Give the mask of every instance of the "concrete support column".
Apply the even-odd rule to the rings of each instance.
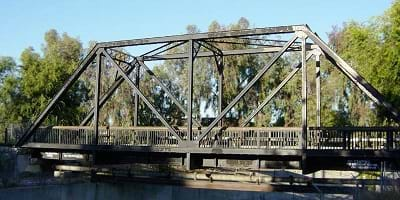
[[[185,159],[186,170],[191,170],[199,168],[201,168],[203,164],[203,159],[199,157],[198,158],[195,154],[191,153],[187,152],[189,153],[186,153],[186,161]]]

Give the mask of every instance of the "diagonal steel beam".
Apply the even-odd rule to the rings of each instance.
[[[29,128],[24,134],[17,142],[15,146],[19,147],[26,143],[35,131],[45,119],[63,94],[71,87],[84,71],[87,67],[93,60],[96,56],[96,52],[98,48],[97,44],[91,50],[87,56],[81,61],[78,67],[73,73],[66,81],[63,86],[56,94],[49,103],[46,107],[44,111],[39,115]]]
[[[154,49],[142,54],[139,56],[136,57],[143,57],[143,59],[141,60],[148,61],[148,57],[152,58],[153,57],[161,56],[160,54],[169,50],[173,49],[182,45],[186,43],[188,41],[183,41],[175,44],[172,42],[168,43]],[[125,52],[117,49],[111,48],[107,48],[107,50],[115,51],[116,52],[127,55],[128,56],[133,57]],[[166,47],[168,48],[165,48]]]
[[[168,46],[172,44],[174,42],[170,42],[168,43],[163,45],[148,52],[141,55],[143,56],[153,53],[155,54],[152,55],[156,55],[160,53],[154,53],[155,52]]]
[[[178,140],[180,142],[182,142],[182,139],[175,130],[176,129],[172,128],[164,118],[155,108],[150,102],[136,86],[135,84],[129,77],[122,69],[112,58],[103,48],[102,52],[111,63],[112,65],[116,67],[119,72],[128,83],[135,91],[143,101],[152,111],[157,117],[168,129]]]
[[[278,92],[294,77],[294,75],[298,72],[302,65],[301,61],[287,76],[270,94],[253,112],[247,117],[241,125],[241,127],[243,127],[247,125],[250,121],[251,120],[263,109]],[[307,54],[306,60],[309,60],[312,56],[313,55],[311,52]]]
[[[199,40],[201,41],[197,41],[198,44],[199,42],[199,44],[215,54],[217,54],[221,56],[223,55],[223,54],[222,50],[217,47],[209,42],[207,41]]]
[[[139,60],[138,59],[138,64],[139,62],[140,66],[144,67],[147,72],[151,77],[166,93],[171,99],[185,115],[188,116],[188,112],[187,111],[183,106],[169,90],[155,75],[143,61]],[[197,126],[201,126],[201,125],[197,120],[193,119],[193,122],[195,122]]]
[[[341,71],[360,89],[375,103],[378,105],[384,106],[392,115],[393,119],[400,124],[400,116],[398,110],[389,103],[390,102],[385,101],[384,96],[378,91],[361,76],[349,65],[331,49],[330,49],[328,45],[320,39],[317,35],[312,32],[307,28],[303,30],[308,36],[308,37],[318,45],[324,53],[326,58]]]
[[[188,41],[183,41],[176,44],[172,45],[171,44],[173,43],[166,44],[168,45],[163,45],[162,48],[158,48],[154,50],[141,55],[140,57],[145,56],[155,56],[160,55],[160,54],[177,47],[182,45],[186,43]],[[165,47],[168,47],[164,49],[158,52],[157,52],[156,51],[161,49]],[[151,55],[148,54],[152,53],[153,53],[153,54]],[[152,52],[156,52],[157,53],[154,53]],[[170,45],[172,46],[169,46]]]
[[[99,103],[99,107],[102,108],[102,107],[114,93],[117,88],[122,84],[124,80],[122,76],[118,76],[114,82],[109,88],[106,92],[100,99]],[[89,123],[93,116],[94,112],[94,108],[91,108],[87,115],[84,119],[80,124],[80,126],[85,126]],[[136,62],[125,72],[129,75],[133,70],[134,69],[137,62]]]
[[[282,48],[257,74],[245,87],[233,100],[230,104],[225,107],[225,108],[214,120],[207,128],[197,139],[197,141],[199,141],[205,137],[226,114],[228,112],[234,107],[237,103],[248,91],[269,69],[281,56],[290,46],[297,39],[297,35],[294,35],[291,40],[288,41]]]
[[[139,97],[137,93],[134,93],[134,119],[133,124],[136,128],[139,124],[139,114],[140,106],[139,108],[140,101]],[[138,89],[140,88],[140,63],[139,66],[136,67],[135,72],[135,84]],[[137,62],[137,59],[136,60]]]

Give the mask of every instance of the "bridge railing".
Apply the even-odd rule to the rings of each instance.
[[[396,149],[400,150],[400,128],[393,127],[310,127],[306,135],[306,149],[329,150],[335,149],[342,150],[389,150]],[[217,126],[199,142],[199,148],[219,148],[242,149],[300,149],[300,138],[302,135],[302,129],[298,127],[231,127],[224,130]],[[178,140],[166,127],[99,127],[98,145],[139,146],[172,147],[179,147]],[[55,126],[53,127],[41,127],[37,129],[29,142],[40,143],[92,145],[95,144],[95,136],[93,127],[67,126]],[[177,127],[178,134],[185,140],[187,139],[187,129],[184,127]],[[201,131],[197,129],[193,131],[194,140],[200,135]]]
[[[216,127],[198,143],[200,148],[211,148],[215,147],[224,148],[239,148],[248,149],[255,148],[278,149],[296,149],[299,145],[299,137],[301,133],[301,128],[257,128],[253,127],[247,128],[240,128],[236,127],[230,128],[220,131],[220,127]],[[104,127],[99,127],[98,145],[143,146],[155,146],[178,147],[178,139],[164,127],[111,127],[108,129]],[[60,126],[52,127],[39,127],[29,142],[40,143],[65,144],[71,144],[90,145],[95,144],[95,135],[92,127]],[[187,139],[187,131],[183,126],[176,131],[182,136],[184,140]],[[201,131],[196,129],[193,133],[195,140],[200,135]]]
[[[165,128],[161,127],[113,127],[109,128],[103,127],[99,127],[98,144],[103,145],[137,146],[172,146],[170,147],[178,146],[178,141],[176,137]],[[93,127],[58,126],[53,127],[39,127],[29,142],[43,143],[64,144],[71,144],[92,145],[96,144],[96,138]]]
[[[254,149],[258,148],[267,149],[299,149],[299,138],[301,134],[301,128],[275,127],[265,127],[261,128],[253,127],[232,127],[222,131],[214,130],[208,134],[204,139],[200,140],[200,148],[209,148],[213,147],[226,148]]]
[[[332,149],[355,150],[381,150],[400,149],[400,128],[396,127],[317,127],[310,127],[307,136],[307,149]]]

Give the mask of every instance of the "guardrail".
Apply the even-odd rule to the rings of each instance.
[[[356,150],[383,150],[400,149],[400,128],[396,127],[318,127],[310,127],[307,136],[307,149],[333,149]]]
[[[252,149],[256,148],[271,149],[297,149],[299,146],[299,138],[301,134],[302,129],[300,128],[269,127],[264,128],[248,127],[244,128],[240,127],[232,127],[225,130],[218,131],[219,129],[211,131],[205,138],[200,141],[200,147],[207,148],[213,147],[228,148]]]
[[[108,145],[131,146],[159,146],[178,147],[178,141],[176,137],[165,128],[161,127],[113,127],[109,128],[103,127],[99,127],[98,144],[101,145]],[[29,142],[42,143],[67,144],[72,144],[91,145],[95,144],[95,135],[93,127],[84,127],[62,126],[56,126],[58,127],[38,128]]]
[[[385,150],[400,149],[400,128],[396,127],[310,127],[307,132],[306,137],[306,149],[327,150],[337,149],[346,150]],[[301,149],[299,141],[303,130],[299,127],[232,127],[224,129],[220,127],[216,127],[199,142],[199,148],[216,148],[239,149]],[[98,145],[137,146],[179,147],[178,140],[167,128],[161,127],[99,127]],[[36,143],[68,144],[87,145],[91,145],[95,144],[95,135],[93,127],[71,126],[56,126],[52,127],[41,127],[36,130],[29,142]],[[9,143],[15,142],[22,130],[8,130]],[[184,127],[176,127],[177,132],[185,141],[187,138],[187,129]],[[201,130],[194,129],[193,132],[194,140],[200,135]]]

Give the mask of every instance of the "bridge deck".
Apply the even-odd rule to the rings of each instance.
[[[303,134],[301,128],[265,127],[261,128],[251,127],[234,127],[223,129],[216,127],[204,138],[197,141],[197,137],[201,134],[201,130],[194,131],[194,140],[188,142],[186,131],[188,129],[176,128],[179,135],[184,140],[180,141],[165,127],[101,127],[99,132],[97,145],[93,127],[59,126],[55,127],[42,127],[36,130],[33,136],[23,147],[42,152],[58,152],[62,153],[71,152],[89,154],[95,153],[103,161],[112,162],[144,156],[148,158],[161,159],[172,157],[188,158],[187,153],[193,154],[195,159],[217,158],[222,159],[300,161],[302,169],[308,171],[323,169],[343,169],[354,160],[373,162],[377,166],[380,161],[389,161],[396,170],[400,154],[400,128],[394,127],[362,127],[340,128],[336,127],[308,128],[305,139],[306,148],[301,147],[299,141]]]
[[[181,142],[166,128],[162,127],[110,127],[112,128],[101,127],[98,136],[98,145],[96,145],[96,136],[92,127],[72,126],[57,126],[55,127],[43,127],[36,130],[33,136],[30,140],[24,147],[35,148],[43,148],[77,150],[92,150],[96,149],[103,150],[119,150],[173,152],[206,152],[215,153],[219,149],[221,153],[258,154],[281,151],[290,152],[297,152],[302,149],[299,143],[302,132],[302,128],[266,127],[261,128],[253,127],[235,127],[224,129],[216,127],[202,140],[196,141],[197,136],[201,134],[201,130],[194,130],[194,141],[187,141],[186,129],[176,128],[183,139]],[[323,151],[330,150],[346,150],[350,151],[359,150],[367,150],[371,151],[384,150],[400,150],[400,128],[394,127],[367,127],[335,128],[331,127],[317,128],[310,127],[306,134],[306,149]]]

